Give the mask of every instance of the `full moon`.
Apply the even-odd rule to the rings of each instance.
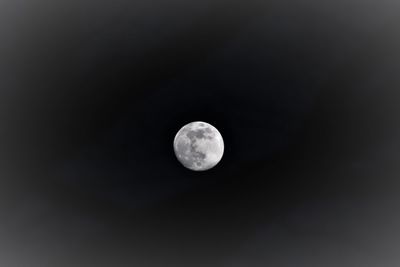
[[[192,122],[184,126],[179,130],[174,139],[174,149],[176,157],[182,164],[182,165],[191,170],[198,171],[204,171],[213,168],[222,158],[224,151],[224,144],[222,136],[216,128],[206,122],[196,121],[197,122]]]

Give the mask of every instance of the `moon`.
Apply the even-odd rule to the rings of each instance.
[[[200,121],[196,121],[185,125],[178,131],[174,139],[174,143],[173,144],[176,157],[183,166],[194,171],[204,171],[212,168],[219,163],[222,158],[224,151],[224,141],[219,131],[213,126],[205,122]]]

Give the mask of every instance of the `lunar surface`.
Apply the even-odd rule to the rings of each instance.
[[[224,151],[224,144],[222,136],[217,129],[208,123],[197,121],[188,124],[181,128],[176,135],[174,141],[174,148],[177,159],[187,168],[196,171],[204,171],[213,168],[222,158]]]

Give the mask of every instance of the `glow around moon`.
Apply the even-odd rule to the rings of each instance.
[[[224,153],[224,144],[222,136],[216,128],[209,124],[201,121],[197,121],[188,124],[181,128],[176,135],[174,141],[174,149],[177,159],[187,168],[196,171],[202,171],[210,169],[219,163]]]

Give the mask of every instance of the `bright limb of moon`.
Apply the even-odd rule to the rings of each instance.
[[[202,171],[210,169],[219,163],[222,158],[224,151],[224,144],[223,139],[219,131],[213,126],[205,122],[199,121],[192,122],[184,126],[179,130],[174,139],[174,147],[175,155],[182,165],[189,169],[196,171]]]

